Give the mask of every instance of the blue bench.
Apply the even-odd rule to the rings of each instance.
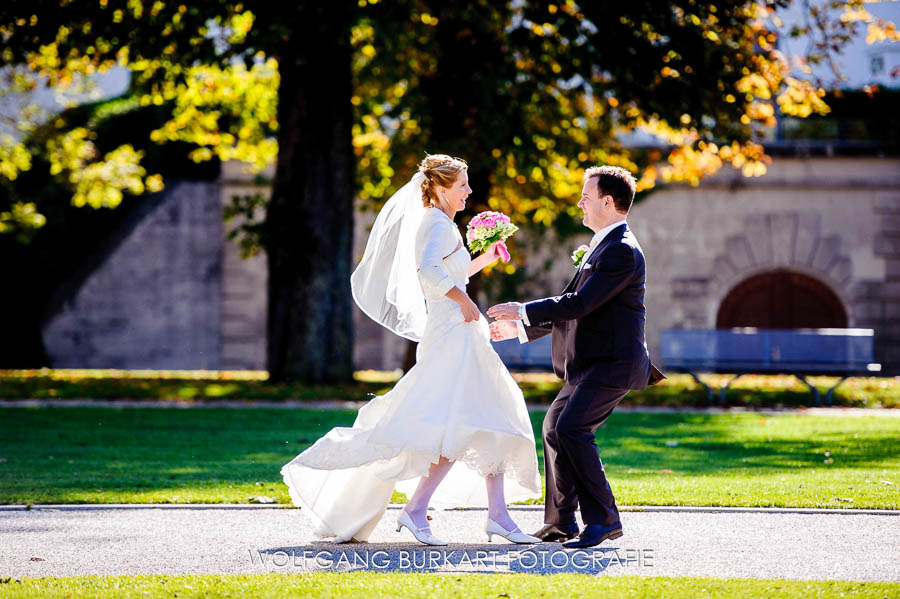
[[[552,370],[552,358],[551,335],[546,335],[536,340],[522,345],[517,338],[493,343],[495,349],[508,369],[525,370]]]
[[[661,332],[661,357],[665,368],[670,371],[689,373],[707,392],[709,400],[713,402],[713,390],[696,375],[701,372],[732,373],[736,375],[720,391],[720,401],[724,402],[728,387],[742,375],[753,373],[776,373],[793,374],[812,391],[816,405],[820,404],[819,391],[805,379],[807,375],[836,375],[842,378],[826,393],[826,404],[831,405],[834,390],[848,377],[854,375],[871,375],[881,371],[881,365],[874,362],[874,331],[870,329],[808,329],[774,330],[743,328],[743,329],[709,330],[668,329]]]

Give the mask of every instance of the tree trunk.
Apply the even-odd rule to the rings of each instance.
[[[0,311],[7,316],[2,335],[3,340],[0,344],[0,368],[9,369],[32,369],[50,366],[42,338],[42,310],[45,297],[28,290],[28,286],[35,283],[28,275],[20,277],[6,275],[4,283],[9,284],[10,293],[0,301]]]
[[[278,116],[279,128],[279,154],[266,223],[266,244],[269,268],[269,294],[267,368],[273,381],[296,380],[315,382],[351,380],[353,371],[350,277],[353,227],[353,189],[354,175],[351,132],[350,14],[343,2],[319,6],[320,19],[304,19],[292,36],[293,53],[279,57],[280,76]]]
[[[405,349],[403,361],[401,367],[404,373],[409,371],[416,363],[416,355],[418,343],[408,340],[405,343]]]

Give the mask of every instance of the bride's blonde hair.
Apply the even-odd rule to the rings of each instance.
[[[464,160],[443,154],[427,155],[419,164],[417,169],[426,177],[421,186],[423,203],[424,207],[436,206],[440,204],[436,188],[438,186],[450,188],[456,180],[460,172],[469,168]]]

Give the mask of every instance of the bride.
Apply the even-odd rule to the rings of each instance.
[[[488,323],[465,291],[468,278],[499,258],[496,243],[473,261],[453,220],[471,194],[465,161],[444,155],[429,155],[420,163],[417,174],[384,205],[373,226],[362,261],[350,278],[354,299],[366,314],[398,335],[418,342],[415,364],[386,395],[376,396],[360,409],[352,428],[336,427],[280,469],[293,502],[314,520],[317,535],[341,541],[366,541],[384,514],[395,488],[411,497],[397,519],[397,532],[406,527],[421,543],[447,545],[431,533],[426,513],[429,503],[443,507],[488,507],[485,532],[518,543],[537,543],[541,540],[521,532],[510,516],[505,502],[541,498],[541,489],[533,431],[522,393],[491,346]]]

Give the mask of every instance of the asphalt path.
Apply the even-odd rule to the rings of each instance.
[[[484,510],[431,511],[433,534],[450,542],[448,547],[427,547],[415,542],[407,530],[397,533],[394,525],[400,506],[391,506],[367,544],[336,544],[314,539],[307,519],[300,509],[268,506],[155,505],[0,507],[0,577],[53,577],[87,575],[249,573],[275,572],[294,573],[325,570],[558,573],[575,572],[609,575],[743,577],[812,580],[900,581],[900,512],[777,509],[655,508],[622,512],[624,536],[591,549],[565,550],[558,544],[514,545],[496,537],[493,543],[486,543]],[[541,507],[516,507],[510,511],[523,530],[531,533],[542,525]]]

